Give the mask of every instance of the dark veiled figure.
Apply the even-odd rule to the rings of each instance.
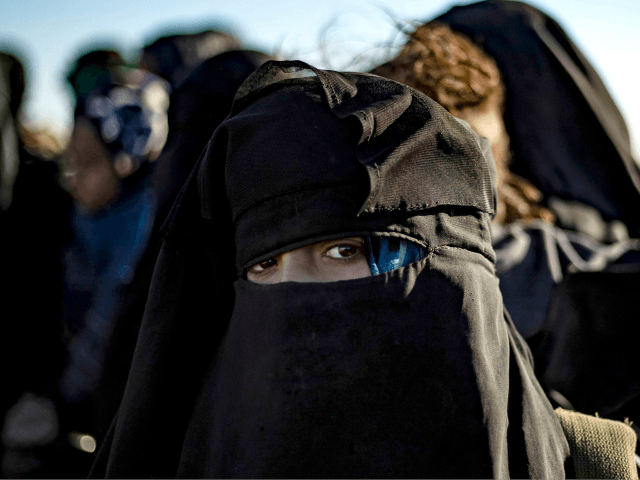
[[[242,49],[241,42],[231,34],[215,30],[205,30],[197,33],[189,32],[183,32],[163,36],[154,41],[143,48],[140,63],[140,67],[160,76],[170,82],[174,89],[185,79],[203,62],[208,59],[229,51]]]
[[[235,51],[221,54],[202,63],[171,95],[168,119],[169,136],[164,147],[152,163],[143,159],[136,163],[137,168],[121,182],[130,184],[119,190],[130,197],[142,199],[124,211],[146,218],[142,240],[130,251],[126,282],[119,278],[116,294],[107,296],[111,303],[102,302],[108,309],[89,308],[100,314],[99,321],[112,320],[108,328],[88,328],[100,342],[99,347],[91,349],[101,364],[86,383],[93,389],[90,396],[83,392],[87,387],[75,387],[77,399],[70,398],[73,403],[89,404],[87,418],[90,422],[84,431],[89,431],[100,443],[119,405],[129,369],[158,249],[158,230],[179,190],[197,158],[197,152],[202,150],[211,133],[227,114],[237,87],[267,58],[256,52]],[[99,212],[90,218],[102,215],[107,220],[119,211],[109,204],[103,213]],[[112,161],[118,158],[119,152],[110,155],[113,171],[117,173],[117,165]],[[125,75],[137,74],[142,71],[124,68]],[[110,74],[112,83],[124,73]],[[129,222],[128,225],[140,225],[140,222]],[[115,273],[120,274],[123,270],[116,268]],[[115,199],[116,206],[123,201]],[[99,325],[95,320],[91,325]],[[204,128],[206,136],[201,135]]]
[[[45,471],[34,468],[34,453],[54,440],[58,432],[55,409],[47,397],[54,391],[66,357],[61,328],[62,265],[61,250],[70,237],[68,217],[72,200],[60,185],[57,158],[46,158],[33,142],[25,143],[30,134],[19,126],[18,115],[25,86],[25,74],[20,60],[12,54],[0,53],[0,270],[2,277],[0,298],[1,312],[0,354],[3,367],[3,378],[0,397],[0,411],[3,435],[0,456],[3,478],[28,474],[46,475]],[[17,404],[22,406],[21,413],[11,407]]]
[[[69,357],[60,381],[61,397],[76,430],[102,438],[101,423],[108,422],[102,418],[110,397],[119,395],[115,384],[109,385],[109,391],[102,392],[104,363],[117,321],[119,299],[130,283],[149,243],[157,205],[151,178],[156,160],[166,141],[169,88],[167,82],[152,74],[128,67],[116,51],[98,50],[81,55],[68,77],[76,95],[75,126],[65,156],[67,162],[66,177],[68,187],[75,200],[70,218],[74,238],[65,246],[64,295],[63,323],[67,332]]]
[[[68,223],[65,218],[70,206],[70,199],[58,183],[58,167],[55,161],[42,158],[26,148],[20,134],[17,119],[24,89],[24,71],[18,57],[0,52],[0,121],[1,125],[0,176],[2,207],[0,211],[2,254],[2,315],[3,319],[2,352],[5,364],[15,366],[4,373],[8,381],[3,392],[2,403],[14,401],[16,393],[25,390],[28,383],[32,385],[49,378],[59,365],[60,355],[55,353],[60,336],[58,329],[59,320],[61,280],[60,246],[68,237]],[[31,298],[39,298],[38,302],[33,302]]]
[[[429,98],[401,84],[370,75],[321,71],[300,62],[267,62],[240,87],[228,118],[219,126],[182,189],[162,229],[162,239],[123,400],[91,474],[98,477],[309,477],[564,478],[569,448],[557,418],[533,374],[530,352],[504,310],[495,270],[489,223],[495,214],[495,173],[489,145]],[[342,273],[342,281],[317,280],[324,266]],[[303,274],[305,259],[319,262]]]
[[[554,162],[572,162],[566,168],[583,169],[582,158],[572,144],[587,131],[599,132],[601,145],[591,151],[591,162],[598,160],[603,166],[590,164],[594,171],[583,173],[592,184],[582,187],[594,197],[604,194],[597,182],[610,173],[598,173],[598,168],[612,169],[610,158],[621,159],[612,152],[606,161],[599,149],[604,145],[614,146],[614,140],[601,140],[607,132],[601,116],[591,113],[569,127],[565,111],[589,108],[574,78],[562,73],[567,64],[561,65],[539,36],[544,36],[543,17],[556,37],[566,39],[555,23],[540,12],[522,3],[493,1],[456,8],[438,19],[418,27],[397,57],[376,69],[377,73],[410,85],[435,99],[452,113],[468,121],[478,134],[490,138],[498,169],[498,214],[493,227],[493,244],[497,257],[496,263],[502,295],[517,328],[533,348],[537,372],[554,401],[590,414],[595,413],[620,420],[638,417],[637,363],[630,342],[634,335],[635,288],[640,261],[640,246],[637,240],[627,239],[627,227],[617,219],[607,223],[594,207],[551,199],[513,171],[522,171],[522,163],[546,162],[544,168],[554,168]],[[555,98],[557,92],[549,87],[549,102],[544,100],[546,92],[535,83],[550,82],[549,77],[559,84],[561,89],[572,89],[574,97]],[[551,142],[565,147],[544,160],[536,157],[535,138],[548,150]],[[609,105],[611,116],[619,112],[595,77],[590,77],[595,89],[603,95],[602,105]],[[527,51],[535,61],[550,65],[549,70],[531,72],[522,56]],[[628,174],[618,171],[617,185],[631,185],[633,170]],[[544,118],[533,124],[526,115],[516,116],[526,108],[536,118]],[[524,105],[530,92],[538,99],[536,105]],[[497,57],[496,62],[482,49],[482,45]],[[571,176],[569,181],[584,182],[579,176]],[[517,116],[527,127],[515,126]],[[512,43],[497,41],[509,37]],[[572,44],[564,42],[565,47],[575,49]],[[579,54],[574,60],[584,61]],[[566,122],[560,130],[558,122]]]
[[[640,201],[640,166],[632,151],[628,130],[621,113],[594,69],[556,21],[536,8],[521,2],[490,0],[469,5],[455,7],[435,20],[472,39],[496,61],[506,88],[504,118],[513,153],[512,171],[532,182],[543,193],[545,202],[557,215],[560,226],[590,234],[598,230],[598,214],[604,222],[619,221],[625,224],[633,238],[640,237],[640,217],[637,212]],[[595,209],[597,213],[584,213],[589,207]],[[581,226],[580,218],[588,219]],[[605,235],[597,240],[608,240]]]
[[[229,113],[235,93],[244,80],[260,65],[269,58],[260,52],[238,50],[223,53],[205,61],[189,75],[171,95],[168,115],[169,133],[166,145],[156,161],[152,179],[153,188],[156,196],[156,213],[150,236],[149,244],[129,285],[121,292],[116,309],[117,320],[114,326],[113,336],[105,356],[102,378],[97,387],[101,406],[97,420],[102,437],[109,426],[118,408],[129,370],[161,242],[159,231],[177,195],[214,130]]]

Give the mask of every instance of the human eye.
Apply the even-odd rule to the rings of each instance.
[[[362,253],[364,248],[363,241],[355,239],[342,240],[344,241],[332,242],[326,249],[322,255],[330,259],[343,261],[352,259]]]
[[[247,278],[252,278],[250,277],[258,278],[272,271],[277,267],[278,263],[277,258],[270,258],[252,266],[247,269]]]

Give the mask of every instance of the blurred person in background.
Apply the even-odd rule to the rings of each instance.
[[[77,204],[73,218],[75,239],[66,251],[67,285],[65,326],[71,331],[70,360],[61,382],[63,393],[68,404],[83,406],[88,424],[84,429],[101,439],[115,414],[126,381],[157,250],[158,232],[173,201],[193,165],[190,153],[202,151],[212,131],[227,114],[237,87],[254,69],[268,58],[260,53],[227,49],[239,43],[225,35],[207,32],[187,37],[186,45],[177,35],[170,39],[186,48],[199,52],[201,63],[190,57],[188,67],[162,49],[154,51],[159,57],[152,61],[149,53],[143,55],[141,65],[161,65],[160,73],[170,79],[176,79],[179,71],[188,76],[167,96],[170,87],[166,81],[142,68],[131,69],[125,66],[121,57],[114,51],[95,51],[81,57],[68,78],[78,96],[74,133],[66,153],[68,161],[67,182]],[[231,43],[226,48],[210,39],[219,37]],[[205,41],[198,49],[191,39]],[[224,52],[210,58],[218,49]]]
[[[10,458],[3,463],[3,469],[16,475],[57,476],[85,476],[93,459],[85,453],[95,451],[95,438],[100,438],[106,427],[100,428],[102,401],[96,391],[101,379],[104,360],[113,330],[120,294],[130,281],[149,241],[156,205],[150,174],[152,165],[166,141],[169,86],[167,82],[143,70],[127,68],[116,51],[91,51],[78,59],[68,78],[76,96],[75,125],[69,144],[63,156],[64,184],[75,201],[57,221],[68,230],[64,241],[57,243],[58,250],[50,255],[64,267],[57,270],[55,280],[63,289],[51,289],[57,309],[49,312],[50,325],[62,335],[49,335],[48,342],[61,338],[65,352],[60,363],[53,358],[36,357],[48,367],[58,366],[57,374],[45,385],[37,375],[25,375],[30,384],[38,385],[35,391],[43,397],[24,396],[10,409],[4,432],[14,445],[20,432],[43,429],[47,422],[55,424],[56,430],[43,449],[26,448],[25,458]],[[33,334],[23,336],[30,341]]]
[[[0,211],[5,212],[11,204],[14,183],[18,173],[19,165],[19,146],[17,117],[25,86],[24,68],[18,58],[8,53],[2,52],[0,56],[1,79],[0,88],[0,109],[0,132],[2,136],[2,144],[0,150]]]
[[[63,322],[68,343],[69,358],[61,379],[61,393],[65,402],[78,418],[78,430],[100,436],[95,416],[103,400],[95,393],[101,379],[104,361],[116,320],[120,295],[131,281],[149,243],[157,207],[156,194],[152,184],[153,163],[161,152],[168,135],[167,113],[170,89],[166,81],[146,71],[127,67],[118,53],[110,50],[97,50],[81,55],[67,77],[76,95],[75,126],[68,147],[64,155],[67,165],[65,175],[68,188],[76,202],[70,218],[74,237],[64,250],[64,295]],[[77,414],[85,408],[85,418]]]
[[[208,29],[200,32],[182,31],[163,36],[146,45],[142,50],[139,62],[140,67],[160,76],[168,81],[174,88],[190,75],[203,61],[228,51],[237,51],[243,48],[241,42],[231,34],[213,29]]]
[[[240,41],[227,33],[211,30],[196,33],[183,33],[160,37],[144,47],[140,55],[139,68],[146,69],[164,78],[171,83],[173,89],[169,110],[169,135],[166,148],[162,152],[154,178],[154,183],[159,196],[159,213],[163,219],[194,164],[194,157],[203,150],[213,131],[227,115],[237,89],[250,74],[270,57],[260,52],[243,49]]]
[[[232,50],[203,61],[176,89],[172,95],[169,111],[170,132],[167,144],[160,157],[154,179],[158,192],[160,218],[165,218],[178,192],[194,165],[194,159],[203,150],[210,138],[211,134],[228,114],[234,97],[238,88],[248,76],[271,57],[260,52],[245,50]]]
[[[0,270],[2,278],[0,289],[1,318],[0,347],[3,369],[3,377],[0,409],[2,428],[2,445],[0,449],[1,476],[12,477],[39,470],[43,451],[56,439],[59,429],[55,407],[49,398],[57,389],[57,382],[66,357],[61,328],[62,269],[61,250],[70,238],[69,215],[72,200],[61,185],[58,161],[63,146],[55,136],[43,130],[32,131],[20,123],[20,108],[26,84],[25,70],[19,56],[3,51],[0,55]]]
[[[60,417],[61,443],[68,447],[67,431],[75,447],[79,439],[88,438],[99,445],[118,407],[125,385],[158,249],[159,230],[174,199],[211,133],[227,114],[238,86],[268,57],[258,52],[239,50],[226,51],[189,68],[189,74],[172,94],[169,103],[167,82],[146,71],[127,67],[119,54],[113,50],[91,51],[78,59],[68,78],[77,96],[74,131],[64,156],[66,185],[76,202],[71,215],[72,239],[64,248],[65,284],[62,323],[69,356],[60,380],[60,395],[52,394]],[[45,458],[40,469],[30,470],[30,474],[84,476],[93,458],[90,454],[67,463],[69,452],[57,462]],[[162,72],[171,78],[170,69]]]
[[[166,145],[156,161],[152,178],[152,183],[156,198],[156,214],[151,232],[149,244],[131,281],[122,291],[118,300],[116,320],[109,347],[106,353],[101,380],[97,386],[97,395],[100,399],[100,409],[94,412],[102,433],[108,428],[121,400],[134,351],[152,277],[162,239],[160,230],[176,197],[202,151],[216,128],[228,114],[237,89],[250,74],[270,57],[258,52],[242,50],[232,50],[215,56],[204,61],[172,91],[168,115],[169,133]]]
[[[32,131],[20,123],[20,108],[26,85],[26,75],[21,59],[13,53],[0,52],[0,251],[2,279],[0,288],[2,328],[0,339],[3,370],[1,402],[2,442],[0,457],[3,476],[18,476],[39,467],[40,457],[36,452],[51,444],[58,434],[58,424],[54,404],[47,398],[56,390],[57,380],[66,360],[61,325],[62,270],[61,251],[70,238],[69,217],[71,199],[60,183],[58,161],[63,146],[55,136],[43,130]]]
[[[627,237],[640,238],[640,218],[636,212],[640,199],[640,164],[633,154],[628,131],[621,113],[594,69],[557,22],[542,12],[524,3],[499,0],[492,0],[455,8],[435,19],[471,39],[495,60],[505,86],[504,122],[512,155],[510,170],[531,182],[542,194],[541,200],[556,216],[558,225],[565,229],[584,233],[601,242],[610,243]]]
[[[639,286],[640,248],[637,240],[629,240],[627,230],[636,233],[638,197],[636,188],[637,166],[632,159],[629,138],[619,112],[595,72],[557,24],[541,12],[522,3],[496,0],[455,8],[433,22],[417,27],[398,56],[374,72],[413,86],[438,101],[453,114],[468,121],[477,133],[490,139],[498,171],[498,213],[494,227],[494,245],[502,295],[518,329],[533,347],[538,375],[554,400],[588,413],[598,412],[613,418],[638,417],[637,361],[631,358],[635,311],[633,290]],[[612,135],[609,122],[618,122],[622,126]],[[534,62],[547,68],[533,68]]]

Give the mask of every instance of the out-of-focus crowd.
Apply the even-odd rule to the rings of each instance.
[[[269,57],[261,53],[243,49],[239,41],[229,34],[211,30],[161,38],[144,48],[138,65],[128,65],[116,50],[95,50],[82,54],[71,67],[67,79],[76,97],[74,130],[67,147],[47,131],[32,132],[17,122],[26,79],[20,59],[8,53],[0,54],[2,149],[1,159],[2,301],[2,353],[5,369],[2,402],[2,475],[6,477],[37,476],[86,476],[95,450],[115,414],[124,386],[136,339],[136,330],[156,255],[160,228],[179,190],[216,126],[225,118],[239,84]]]
[[[70,68],[66,78],[76,97],[73,134],[65,147],[51,133],[30,131],[18,122],[26,76],[20,58],[0,52],[0,273],[2,280],[0,336],[3,371],[0,461],[3,477],[85,477],[113,418],[125,388],[165,221],[178,193],[218,124],[227,116],[238,87],[270,56],[245,49],[240,41],[227,33],[208,30],[162,37],[143,47],[138,64],[130,66],[116,50],[96,50],[83,53]],[[553,405],[617,420],[640,418],[640,374],[635,345],[640,337],[636,296],[640,290],[640,165],[633,155],[623,118],[595,71],[555,21],[522,3],[506,9],[496,1],[453,9],[435,20],[415,26],[399,54],[371,72],[409,85],[431,97],[490,141],[498,172],[498,211],[493,233],[501,292],[515,325],[532,350],[538,377]]]

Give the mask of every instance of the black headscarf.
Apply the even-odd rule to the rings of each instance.
[[[261,52],[244,50],[232,50],[203,61],[180,85],[172,94],[169,109],[169,135],[167,143],[158,159],[154,179],[159,205],[159,228],[166,217],[180,189],[215,129],[229,113],[233,99],[238,88],[254,70],[271,58]]]
[[[620,112],[594,69],[558,24],[544,13],[526,4],[514,1],[490,0],[469,5],[455,7],[435,20],[470,37],[495,59],[506,87],[505,121],[513,152],[512,171],[532,181],[547,197],[578,201],[597,209],[606,221],[622,219],[634,237],[640,230],[640,217],[636,214],[640,201],[640,170],[638,160],[633,156],[628,131]]]
[[[164,36],[145,46],[141,53],[140,66],[168,80],[174,89],[184,80],[205,60],[209,59],[228,51],[237,50],[242,48],[241,42],[231,34],[214,30],[207,30],[197,33],[189,33],[183,32],[176,34]]]
[[[165,232],[123,401],[94,469],[94,476],[281,477],[528,477],[563,478],[568,448],[559,424],[533,374],[529,352],[504,310],[495,273],[489,226],[496,207],[488,145],[427,97],[401,84],[371,75],[321,71],[300,62],[268,62],[241,86],[229,116],[216,131],[181,192],[163,228]],[[325,239],[356,235],[395,236],[412,240],[427,249],[427,258],[402,268],[376,276],[340,282],[258,285],[241,278],[244,267],[275,254]]]

